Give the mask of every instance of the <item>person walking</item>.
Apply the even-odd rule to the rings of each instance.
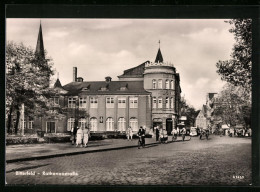
[[[159,141],[159,128],[160,127],[156,126],[156,141]]]
[[[78,128],[77,126],[77,130],[76,143],[76,148],[79,144],[80,145],[82,146],[83,132],[82,128]]]
[[[83,131],[83,143],[84,147],[88,147],[87,146],[89,139],[90,132],[89,128],[85,128]]]
[[[127,130],[127,138],[129,142],[129,140],[130,138],[132,142],[133,132],[131,126],[129,126]]]
[[[75,126],[71,129],[72,139],[71,137],[72,143],[73,146],[76,142],[76,139],[77,127]]]

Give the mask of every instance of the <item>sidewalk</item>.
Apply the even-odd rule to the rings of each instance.
[[[87,148],[81,147],[76,147],[70,143],[53,143],[35,144],[13,145],[6,146],[6,163],[12,163],[22,161],[36,160],[57,157],[74,155],[81,154],[97,152],[122,149],[138,147],[137,146],[138,139],[134,139],[131,141],[124,139],[104,139],[106,140],[89,141]],[[146,138],[146,145],[154,145],[159,143],[154,138]],[[170,142],[172,137],[170,135],[167,142]]]
[[[93,152],[104,151],[129,148],[137,147],[137,139],[133,139],[132,141],[128,141],[125,139],[104,139],[106,140],[89,141],[87,148],[81,147],[77,147],[68,142],[69,143],[54,143],[34,144],[12,145],[6,146],[6,162],[8,163],[31,160],[42,159],[56,157],[73,155]],[[156,144],[155,138],[146,138],[146,145]]]

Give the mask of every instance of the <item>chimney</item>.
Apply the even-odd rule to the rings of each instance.
[[[77,67],[73,67],[73,82],[76,82],[77,80]]]
[[[112,78],[109,76],[105,77],[106,84],[107,83],[111,82]]]

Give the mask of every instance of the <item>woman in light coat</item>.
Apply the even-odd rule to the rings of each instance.
[[[82,128],[78,128],[77,131],[76,145],[76,147],[80,144],[82,146],[83,132]]]

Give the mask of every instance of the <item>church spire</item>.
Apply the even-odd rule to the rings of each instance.
[[[40,21],[40,26],[39,30],[37,43],[36,47],[36,51],[34,52],[40,57],[45,58],[44,48],[43,39],[42,30],[41,23]]]
[[[155,63],[162,63],[163,62],[163,58],[160,50],[160,47],[159,47],[157,55],[155,61]],[[160,42],[159,40],[159,44],[160,46]]]

